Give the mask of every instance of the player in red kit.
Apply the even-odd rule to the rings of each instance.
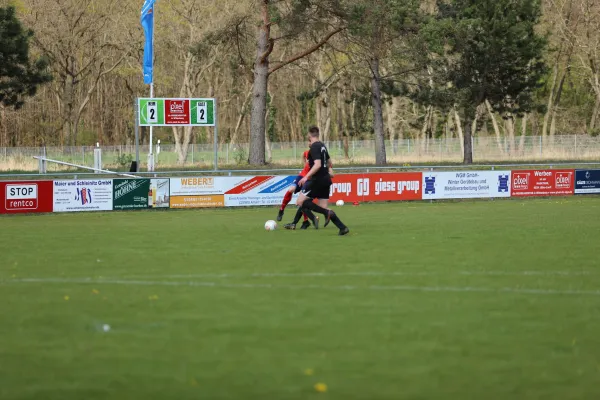
[[[305,163],[303,169],[300,173],[296,178],[284,196],[284,198],[277,217],[277,221],[281,221],[286,207],[290,202],[294,194],[300,192],[302,188],[298,183],[308,172],[310,170],[310,166],[307,159],[309,151],[305,151],[303,154],[303,159]],[[303,214],[304,218],[304,221],[300,229],[307,229],[310,225],[307,216]]]

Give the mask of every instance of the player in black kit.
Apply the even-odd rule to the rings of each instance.
[[[339,235],[345,235],[349,233],[349,230],[332,210],[327,209],[328,202],[331,184],[330,167],[331,166],[330,157],[326,147],[319,139],[319,128],[312,126],[309,130],[310,152],[309,150],[308,161],[311,169],[298,183],[302,188],[297,201],[300,210],[304,212],[318,229],[319,220],[314,216],[313,211],[321,214],[325,216],[325,221],[324,226],[328,225],[330,221],[334,223],[339,230]],[[294,229],[299,220],[298,212],[296,219],[290,224],[285,225],[285,229]],[[313,199],[319,199],[319,205],[313,203]]]

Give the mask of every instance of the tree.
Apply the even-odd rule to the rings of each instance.
[[[40,35],[35,37],[35,43],[47,56],[55,76],[54,88],[62,118],[62,126],[63,136],[61,142],[65,141],[71,145],[77,144],[77,137],[81,118],[102,78],[116,69],[131,51],[134,43],[131,39],[131,34],[121,20],[125,5],[115,0],[104,0],[93,2],[86,0],[44,0],[40,5],[40,0],[26,0],[26,6],[32,10],[31,17],[33,23],[39,26]]]
[[[0,8],[0,102],[3,106],[18,109],[24,104],[26,97],[34,96],[39,86],[50,81],[52,77],[46,72],[47,62],[42,58],[32,61],[29,54],[29,42],[33,35],[33,31],[25,30],[16,16],[14,7]]]
[[[355,54],[368,68],[370,80],[371,100],[373,111],[373,126],[375,137],[376,165],[386,165],[385,133],[383,117],[383,98],[382,87],[385,83],[381,73],[381,62],[390,55],[396,42],[403,37],[416,33],[419,16],[419,2],[414,0],[403,1],[397,0],[363,0],[350,2],[348,16],[349,22],[348,39],[358,50]],[[394,70],[390,75],[396,75]]]
[[[455,0],[448,4],[440,4],[437,16],[428,26],[423,35],[427,45],[429,66],[434,72],[423,79],[419,90],[421,98],[448,105],[455,104],[463,119],[464,145],[464,164],[473,163],[472,144],[472,127],[478,107],[487,100],[504,118],[512,118],[536,107],[533,94],[546,70],[542,57],[546,41],[535,33],[535,29],[540,17],[540,4],[538,0]]]
[[[330,27],[326,21],[331,20],[337,23],[335,16],[336,10],[340,9],[337,0],[318,1],[314,0],[290,1],[259,0],[261,17],[257,32],[256,53],[254,64],[251,121],[249,161],[253,165],[260,165],[265,164],[265,145],[268,80],[270,75],[285,66],[307,56],[320,48],[328,42],[330,38],[344,29],[343,25],[337,24]],[[303,34],[318,34],[321,30],[325,30],[315,44],[306,47],[281,61],[276,62],[271,65],[270,58],[277,42],[296,38]],[[272,37],[272,30],[275,25],[280,31],[281,35],[277,37]]]
[[[169,29],[164,33],[166,44],[179,62],[173,65],[172,58],[168,58],[170,67],[168,74],[176,78],[180,86],[178,92],[179,97],[184,98],[214,96],[214,87],[211,81],[206,85],[206,76],[211,71],[215,71],[214,64],[222,57],[222,37],[228,33],[229,26],[218,30],[207,21],[213,21],[216,14],[222,12],[223,4],[218,4],[196,0],[180,0],[166,3],[162,10],[162,17]],[[183,165],[187,158],[194,128],[190,126],[179,126],[172,129],[179,164]],[[203,94],[198,91],[204,85],[210,87]]]

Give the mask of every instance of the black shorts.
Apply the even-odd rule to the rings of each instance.
[[[331,178],[327,176],[313,179],[306,182],[302,189],[302,193],[307,197],[313,199],[329,199],[330,193],[330,188],[332,184]]]

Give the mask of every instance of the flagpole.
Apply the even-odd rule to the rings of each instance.
[[[153,84],[154,78],[154,34],[155,28],[156,8],[154,3],[152,6],[153,19],[152,17],[152,54],[153,56],[151,61],[152,69],[152,81],[150,85],[150,98],[154,98],[154,82]],[[151,124],[150,129],[150,135],[149,142],[150,140],[149,153],[149,171],[154,173],[154,168],[153,145],[153,127]]]

